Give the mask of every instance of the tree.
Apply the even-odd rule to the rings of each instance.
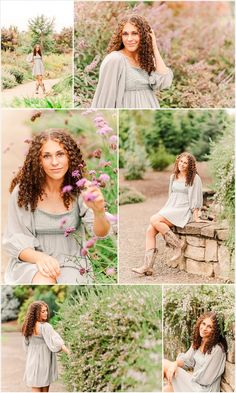
[[[29,29],[31,33],[32,41],[32,46],[39,44],[42,48],[44,52],[51,52],[53,48],[54,44],[53,37],[54,22],[55,20],[54,18],[51,20],[42,14],[41,16],[37,16],[36,18],[29,19]]]

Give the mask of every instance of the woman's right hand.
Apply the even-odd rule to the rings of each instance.
[[[178,368],[177,362],[172,362],[170,367],[168,369],[166,375],[167,379],[169,383],[172,383],[172,380],[173,376],[176,376],[177,370],[177,366]]]
[[[47,277],[51,277],[56,279],[60,274],[60,266],[58,261],[54,258],[48,255],[41,253],[41,254],[37,260],[36,262],[39,272],[43,275]]]

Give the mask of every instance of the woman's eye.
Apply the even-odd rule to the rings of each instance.
[[[64,156],[64,154],[65,153],[61,152],[56,155],[60,157]]]
[[[46,159],[50,158],[50,155],[46,154],[48,155],[44,155],[43,158]]]

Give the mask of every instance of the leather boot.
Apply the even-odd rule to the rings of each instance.
[[[139,274],[144,274],[148,276],[153,275],[153,268],[158,251],[156,248],[151,248],[153,249],[150,249],[145,252],[144,263],[140,268],[133,268],[132,271]]]
[[[166,243],[172,247],[176,251],[174,255],[170,260],[170,262],[172,262],[176,261],[181,257],[183,252],[186,247],[186,245],[185,241],[180,239],[169,229],[165,234],[164,236]]]

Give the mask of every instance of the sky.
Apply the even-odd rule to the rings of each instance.
[[[64,27],[73,27],[73,0],[1,0],[1,27],[8,27],[11,25],[17,26],[20,31],[28,29],[28,20],[37,16],[44,15],[51,19],[55,16],[55,24],[54,22],[55,29],[58,33]]]

